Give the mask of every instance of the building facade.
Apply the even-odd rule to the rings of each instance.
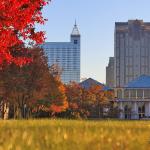
[[[114,78],[115,83],[114,86],[117,87],[123,87],[129,82],[144,74],[146,75],[150,75],[150,23],[148,22],[143,22],[143,20],[130,20],[127,22],[116,22],[115,27],[115,70]]]
[[[113,64],[110,59],[109,65],[108,65],[107,69],[106,78],[108,83],[112,83],[110,81],[113,75],[114,77],[114,83],[115,99],[118,105],[120,113],[119,114],[119,118],[122,119],[131,119],[150,118],[150,22],[143,22],[143,20],[130,20],[127,22],[117,22],[115,23],[114,46],[114,71],[110,69],[111,63]]]
[[[116,96],[119,109],[120,112],[119,117],[121,119],[136,119],[149,118],[150,120],[150,76],[143,75],[130,82],[125,86],[121,88],[116,88],[115,91]]]
[[[62,81],[66,84],[70,82],[71,81],[80,82],[80,42],[81,44],[80,38],[80,34],[77,26],[75,22],[75,24],[73,30],[70,37],[70,42],[47,42],[41,45],[41,46],[44,50],[45,53],[48,58],[48,65],[50,66],[54,64],[56,64],[62,69],[62,73],[61,77]]]
[[[114,86],[114,57],[110,57],[109,59],[109,63],[107,67],[106,68],[106,85],[111,88],[115,87]]]

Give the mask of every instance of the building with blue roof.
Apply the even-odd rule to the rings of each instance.
[[[146,75],[141,75],[141,76],[132,81],[131,81],[126,85],[124,87],[115,89],[116,97],[120,111],[120,116],[118,116],[122,119],[135,119],[146,118],[150,118],[150,76]]]

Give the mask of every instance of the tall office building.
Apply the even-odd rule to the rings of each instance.
[[[114,75],[115,87],[122,87],[126,85],[129,82],[144,74],[145,75],[150,75],[150,22],[143,22],[143,20],[130,20],[127,22],[116,22],[115,27],[115,63],[114,67],[115,73]]]
[[[62,73],[61,78],[63,82],[67,84],[68,83],[71,81],[80,82],[80,34],[77,26],[75,22],[75,24],[73,30],[70,37],[70,42],[47,42],[41,45],[41,46],[44,50],[46,55],[48,58],[48,65],[50,66],[54,64],[58,64],[62,70]]]
[[[115,27],[115,46],[114,51],[115,49],[114,64],[114,80],[115,82],[114,87],[115,95],[115,99],[118,104],[118,107],[120,111],[119,116],[122,119],[131,119],[150,118],[150,22],[143,22],[143,20],[130,20],[127,22],[116,22]]]
[[[111,88],[115,87],[114,86],[114,57],[110,57],[109,59],[109,63],[107,67],[106,68],[106,85]]]

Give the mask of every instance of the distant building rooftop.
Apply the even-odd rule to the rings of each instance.
[[[85,88],[86,89],[92,88],[91,87],[96,85],[101,86],[102,86],[102,90],[107,91],[107,90],[111,90],[112,89],[99,82],[91,78],[88,78],[88,79],[80,83],[81,87]]]
[[[126,88],[150,88],[150,76],[144,75],[141,76],[130,82],[124,87]]]
[[[75,20],[75,24],[73,30],[71,34],[73,36],[80,36],[80,33],[77,26],[77,25]]]

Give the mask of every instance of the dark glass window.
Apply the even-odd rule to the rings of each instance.
[[[78,40],[74,40],[74,44],[78,44]]]

